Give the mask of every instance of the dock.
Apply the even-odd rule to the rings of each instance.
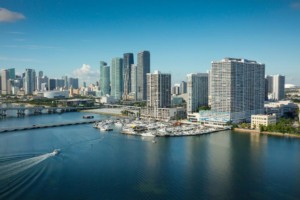
[[[47,124],[33,125],[29,126],[11,127],[2,128],[0,129],[0,133],[12,132],[16,131],[20,131],[36,129],[50,128],[55,127],[69,126],[76,125],[91,124],[102,120],[80,120],[82,121],[72,122],[65,122],[59,123]]]

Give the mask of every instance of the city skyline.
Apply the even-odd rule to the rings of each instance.
[[[286,76],[286,83],[300,85],[298,77],[300,73],[299,65],[296,61],[299,50],[300,40],[297,36],[300,32],[300,28],[296,25],[300,18],[300,0],[279,0],[275,3],[270,0],[241,2],[233,0],[224,2],[216,1],[172,1],[172,3],[157,1],[150,2],[130,0],[125,2],[119,1],[110,2],[106,1],[79,1],[73,4],[69,1],[44,1],[20,2],[16,0],[4,0],[0,6],[0,69],[15,68],[18,75],[27,68],[37,69],[46,72],[49,77],[59,78],[64,75],[77,77],[81,80],[91,79],[89,83],[99,80],[99,60],[108,62],[115,57],[120,57],[127,52],[134,53],[136,63],[137,53],[145,49],[151,51],[151,72],[157,69],[172,74],[172,83],[179,83],[186,78],[186,74],[201,72],[206,72],[210,67],[211,61],[219,60],[225,57],[233,57],[246,58],[264,63],[266,67],[266,74],[281,74]]]

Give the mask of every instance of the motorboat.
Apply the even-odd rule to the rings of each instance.
[[[95,117],[91,115],[90,115],[84,115],[83,118],[86,119],[91,119]]]
[[[145,132],[147,133],[141,133],[141,136],[146,137],[155,137],[155,135],[150,132]]]
[[[110,131],[114,130],[110,127],[106,125],[103,125],[98,128],[102,131]]]
[[[57,155],[62,151],[60,149],[53,149],[55,150],[51,153],[55,156]]]

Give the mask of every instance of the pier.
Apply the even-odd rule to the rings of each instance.
[[[2,128],[0,129],[0,133],[11,132],[18,131],[29,130],[36,129],[49,128],[56,127],[69,126],[76,125],[89,124],[94,123],[99,121],[101,120],[87,120],[83,121],[71,122],[66,122],[50,124],[30,125],[32,126],[13,127]]]

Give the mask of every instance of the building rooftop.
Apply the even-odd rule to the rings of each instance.
[[[242,58],[236,58],[226,57],[220,61],[212,61],[212,63],[228,62],[233,62],[248,63],[257,64],[261,64],[263,63],[259,63],[253,60],[250,60]]]

